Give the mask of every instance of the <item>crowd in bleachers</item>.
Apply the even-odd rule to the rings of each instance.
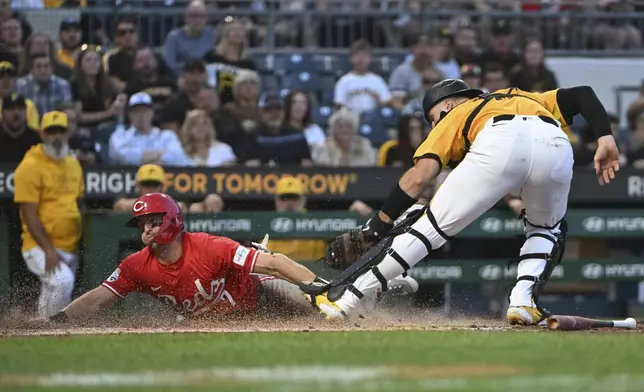
[[[369,166],[408,166],[413,152],[430,129],[422,115],[421,102],[424,91],[443,78],[463,78],[473,87],[491,91],[511,86],[530,91],[544,91],[558,87],[556,77],[544,64],[544,46],[540,34],[519,40],[514,22],[506,17],[477,22],[476,29],[470,19],[448,20],[428,32],[405,29],[414,24],[412,14],[406,22],[397,19],[398,33],[411,32],[404,37],[406,53],[374,53],[378,37],[357,35],[343,54],[298,50],[268,52],[249,52],[250,43],[263,34],[256,20],[228,16],[214,25],[209,22],[209,3],[196,1],[185,6],[183,25],[169,32],[159,49],[142,39],[140,19],[125,14],[113,23],[113,31],[100,36],[113,36],[110,49],[84,34],[82,20],[72,17],[61,20],[57,40],[39,32],[9,8],[12,3],[0,4],[0,97],[16,94],[25,99],[12,98],[13,106],[2,108],[4,134],[17,135],[16,127],[38,131],[40,117],[51,110],[65,111],[72,130],[70,146],[84,164],[139,165],[153,163],[169,166],[274,165]],[[629,115],[629,132],[624,139],[624,160],[640,165],[644,143],[644,100],[637,100]],[[582,126],[577,135],[568,129],[578,148],[578,163],[585,165],[592,143]],[[419,6],[436,6],[438,2],[386,2],[388,7],[405,3],[410,11]],[[24,113],[22,122],[10,123],[12,109]],[[480,10],[495,2],[471,1],[468,6]],[[498,7],[521,8],[521,2],[501,1]],[[331,7],[334,2],[318,1],[316,7]],[[269,6],[275,2],[257,2],[249,7]],[[615,2],[605,2],[606,11],[620,5]],[[275,25],[276,33],[293,30]],[[482,35],[479,28],[487,22],[489,29]],[[608,36],[625,39],[629,34]],[[460,7],[469,2],[454,2]]]

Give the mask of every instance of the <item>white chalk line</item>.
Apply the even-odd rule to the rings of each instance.
[[[605,376],[564,374],[560,375],[455,376],[447,377],[437,376],[433,377],[423,376],[421,367],[419,377],[401,378],[397,368],[379,367],[367,367],[284,366],[271,368],[267,367],[145,372],[131,373],[63,373],[39,376],[0,376],[0,386],[15,385],[49,387],[139,387],[207,385],[220,381],[247,383],[274,383],[277,391],[287,386],[291,392],[310,391],[312,383],[320,390],[331,390],[338,385],[351,384],[353,391],[375,391],[396,390],[396,386],[416,386],[419,390],[442,391],[461,391],[470,390],[474,387],[481,391],[491,390],[512,389],[534,390],[545,388],[564,388],[589,392],[621,392],[640,391],[644,382],[644,375],[614,374]]]

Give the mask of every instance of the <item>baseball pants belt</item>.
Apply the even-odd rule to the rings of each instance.
[[[518,115],[514,115],[506,114],[504,115],[499,115],[494,117],[493,119],[493,123],[496,123],[502,121],[510,121],[514,119]],[[559,125],[556,120],[550,117],[539,115],[541,116],[536,116],[540,119],[546,123],[559,127]]]

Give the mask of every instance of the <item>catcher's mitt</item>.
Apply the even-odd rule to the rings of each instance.
[[[329,243],[326,249],[324,259],[325,266],[331,268],[344,270],[359,258],[365,252],[377,243],[366,239],[361,226],[337,237]]]

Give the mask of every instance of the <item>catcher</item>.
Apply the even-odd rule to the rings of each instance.
[[[611,181],[619,167],[619,156],[606,111],[592,89],[587,86],[557,89],[543,93],[531,93],[512,88],[485,94],[480,90],[470,88],[463,80],[449,79],[435,84],[426,94],[423,100],[424,115],[434,128],[415,153],[414,166],[405,173],[391,192],[380,212],[365,224],[335,239],[327,248],[325,259],[328,264],[349,266],[346,270],[329,284],[313,283],[302,289],[311,294],[311,300],[327,318],[342,318],[353,313],[361,300],[376,290],[386,291],[389,279],[405,273],[433,250],[439,248],[508,194],[522,197],[525,207],[523,212],[526,240],[520,251],[517,282],[511,293],[507,319],[510,324],[533,325],[547,317],[549,313],[538,305],[539,293],[563,255],[566,239],[566,226],[564,218],[573,172],[573,151],[569,140],[562,128],[571,124],[573,116],[581,114],[592,128],[598,143],[594,163],[600,186]],[[411,213],[394,227],[393,222],[416,202],[420,194],[446,166],[454,168],[435,195],[429,206]]]

